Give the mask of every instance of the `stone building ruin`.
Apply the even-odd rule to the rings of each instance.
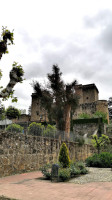
[[[109,123],[108,103],[107,100],[99,100],[99,93],[98,89],[95,84],[89,84],[87,85],[78,85],[76,88],[76,92],[80,97],[79,101],[79,105],[76,110],[73,116],[73,119],[77,119],[78,118],[80,114],[85,113],[92,115],[97,111],[101,111],[102,112],[107,113],[107,119]]]
[[[79,101],[79,105],[73,115],[73,119],[77,119],[78,118],[80,114],[85,113],[92,115],[93,114],[97,111],[101,111],[102,112],[107,113],[107,119],[109,123],[108,105],[107,101],[105,100],[99,100],[99,93],[98,89],[95,84],[90,84],[84,85],[80,84],[75,87],[76,93],[80,98]],[[46,110],[41,108],[40,106],[39,99],[38,100],[35,93],[32,93],[32,97],[31,114],[31,121],[48,121],[47,114]]]

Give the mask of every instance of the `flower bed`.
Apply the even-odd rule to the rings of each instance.
[[[70,167],[63,168],[61,164],[59,163],[58,162],[59,167],[58,176],[58,180],[59,182],[63,181],[67,181],[71,179],[69,178],[73,178],[80,175],[87,174],[88,172],[88,171],[85,166],[83,162],[71,162],[70,165]],[[45,178],[45,179],[50,180],[52,179],[52,175],[51,170],[52,172],[52,166],[50,164],[46,164],[48,165],[45,165],[40,169],[42,173]]]

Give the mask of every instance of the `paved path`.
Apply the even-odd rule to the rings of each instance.
[[[9,177],[0,178],[0,195],[3,195],[8,197],[15,198],[21,200],[111,200],[112,198],[112,182],[98,182],[88,183],[80,185],[81,184],[67,183],[52,183],[49,181],[42,180],[38,177],[42,177],[42,176],[41,172],[29,172],[31,173],[26,173],[18,175],[8,176]]]

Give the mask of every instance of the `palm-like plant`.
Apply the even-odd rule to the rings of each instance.
[[[75,86],[77,85],[77,81],[76,80],[74,81],[70,84],[65,84],[62,79],[61,77],[62,73],[61,73],[59,68],[57,65],[53,65],[52,70],[53,71],[52,73],[47,75],[48,79],[48,83],[47,87],[44,88],[39,82],[33,82],[33,87],[37,97],[39,100],[41,107],[44,107],[48,114],[49,122],[51,122],[54,120],[56,121],[57,129],[65,131],[66,134],[67,132],[67,137],[69,137],[70,127],[70,112],[75,110],[78,104],[78,97],[75,92]]]

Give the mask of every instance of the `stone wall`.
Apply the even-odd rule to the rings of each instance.
[[[81,124],[74,124],[73,129],[73,131],[75,135],[83,136],[87,137],[85,136],[89,137],[96,133],[97,133],[99,126],[99,124],[97,123],[85,123]],[[104,124],[102,123],[101,127],[102,129],[102,134],[106,134],[106,129]]]
[[[98,96],[99,92],[95,84],[91,84],[85,85],[80,84],[80,85],[75,86],[76,94],[80,97],[79,102],[79,104],[91,103],[97,101],[98,100]]]
[[[30,116],[25,114],[21,114],[19,118],[20,119],[12,119],[12,122],[15,123],[28,122],[30,121]]]
[[[76,109],[73,115],[73,119],[78,119],[79,117],[82,113],[86,113],[90,115],[93,115],[96,111],[100,111],[107,114],[107,119],[109,124],[109,115],[108,108],[108,104],[106,100],[100,100],[90,103],[79,104],[79,105]]]
[[[47,114],[46,110],[45,109],[40,107],[40,103],[38,98],[37,97],[35,93],[32,93],[32,97],[31,112],[31,121],[48,121]]]
[[[63,141],[55,140],[57,139],[44,138],[36,136],[26,136],[22,134],[5,133],[3,132],[1,133],[0,134],[0,177],[10,175],[15,173],[19,173],[33,170],[37,170],[43,165],[47,163],[52,163],[57,161],[58,160],[59,150],[61,145]],[[80,147],[77,143],[70,142],[66,142],[67,146],[69,150],[70,158],[74,160],[84,160],[94,152],[93,146],[89,145],[84,145]]]

